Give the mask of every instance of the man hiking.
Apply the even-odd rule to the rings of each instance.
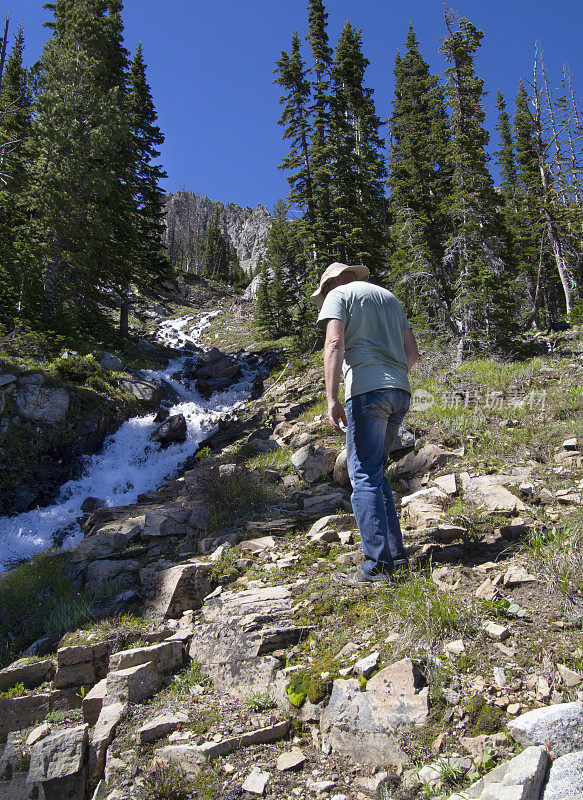
[[[408,372],[419,357],[417,345],[401,304],[390,291],[368,282],[369,270],[364,265],[351,266],[335,262],[326,269],[321,278],[318,290],[310,298],[320,309],[318,324],[325,329],[324,364],[328,419],[336,432],[342,433],[341,422],[345,426],[347,442],[347,467],[352,486],[352,504],[361,539],[364,561],[350,576],[342,576],[343,583],[356,584],[385,580],[397,568],[408,564],[391,488],[385,475],[386,460],[399,427],[409,407],[411,394]],[[338,399],[341,366],[344,374],[346,411]]]

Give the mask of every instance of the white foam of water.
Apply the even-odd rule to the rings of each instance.
[[[65,546],[72,547],[83,537],[76,519],[81,515],[80,507],[84,499],[89,496],[101,498],[109,506],[134,503],[140,493],[154,490],[170,477],[187,458],[196,451],[199,443],[210,434],[220,417],[245,402],[250,393],[253,374],[244,370],[242,379],[233,387],[206,400],[192,387],[186,387],[170,377],[183,365],[186,355],[173,359],[163,370],[146,372],[151,379],[163,378],[171,384],[181,400],[170,408],[170,414],[184,413],[187,424],[187,437],[185,443],[175,443],[164,449],[148,439],[155,426],[154,414],[128,419],[114,434],[107,438],[100,453],[86,458],[82,476],[64,484],[54,505],[29,511],[13,517],[0,517],[0,572],[7,559],[31,556],[51,548],[56,536],[66,532]],[[214,312],[202,319],[184,335],[183,330],[193,318],[189,317],[163,322],[161,335],[164,341],[175,346],[182,339],[193,340],[210,322],[210,318],[219,312]]]

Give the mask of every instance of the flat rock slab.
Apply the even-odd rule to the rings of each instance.
[[[188,722],[188,715],[183,712],[178,714],[163,714],[158,716],[141,726],[137,731],[137,735],[138,741],[141,745],[153,742],[175,731],[181,724]]]
[[[231,737],[222,740],[218,742],[206,742],[199,746],[200,750],[205,756],[209,760],[228,755],[241,748],[259,744],[268,744],[279,740],[285,737],[289,731],[291,723],[288,719],[282,722],[262,728],[247,732],[239,736]]]
[[[115,653],[110,657],[110,670],[122,670],[152,661],[156,666],[158,672],[162,674],[176,671],[182,667],[184,658],[182,643],[178,641],[167,641],[149,646],[133,648]]]
[[[544,747],[529,747],[510,761],[500,765],[461,793],[456,793],[450,796],[448,800],[539,800],[542,787],[546,778],[550,762],[550,758]]]
[[[577,751],[557,758],[551,765],[547,783],[544,789],[541,800],[580,800],[583,796],[583,751]]]
[[[254,692],[265,692],[272,688],[280,662],[270,654],[296,643],[312,629],[308,626],[298,626],[293,619],[294,594],[297,590],[294,583],[233,592],[225,592],[207,599],[201,611],[202,624],[196,626],[190,653],[210,675],[216,688],[243,700]]]
[[[315,522],[308,531],[308,537],[328,528],[332,528],[338,531],[348,531],[356,528],[356,522],[353,514],[336,514],[322,517]]]
[[[280,754],[277,759],[276,768],[280,771],[285,771],[297,769],[300,766],[306,761],[306,757],[300,748],[295,747],[291,750]]]
[[[406,496],[402,498],[401,503],[403,523],[409,527],[418,528],[424,528],[438,525],[444,516],[444,505],[449,497],[437,487],[432,488],[423,489]]]
[[[153,575],[144,588],[145,606],[145,614],[160,617],[179,618],[184,611],[200,608],[203,600],[212,590],[212,565],[204,562],[194,561],[188,563],[160,571]]]
[[[88,732],[89,726],[85,724],[49,735],[38,742],[31,749],[31,758],[28,779],[29,783],[45,782],[69,777],[80,773],[83,768],[88,744]]]
[[[398,742],[395,734],[403,727],[410,725],[422,725],[427,719],[429,711],[428,688],[421,688],[422,678],[410,659],[404,659],[378,672],[368,683],[366,691],[361,692],[358,680],[335,680],[329,704],[321,715],[322,750],[326,753],[333,751],[347,755],[357,762],[374,766],[382,766],[387,764],[402,765],[407,759]]]
[[[267,783],[270,777],[270,773],[262,770],[258,767],[254,767],[245,780],[242,786],[242,790],[261,796],[264,794]]]
[[[20,683],[29,689],[35,688],[51,678],[54,672],[54,663],[52,659],[45,659],[29,663],[23,659],[14,663],[0,671],[0,691],[4,691]]]
[[[553,755],[560,756],[576,751],[583,750],[583,704],[579,702],[571,702],[548,706],[530,711],[508,722],[507,727],[514,738],[523,746],[536,745],[544,745],[548,740]]]
[[[189,745],[179,744],[181,745],[169,745],[155,750],[154,755],[164,760],[177,765],[186,773],[187,777],[195,777],[201,770],[206,761],[206,757],[200,750],[198,746],[189,744]]]

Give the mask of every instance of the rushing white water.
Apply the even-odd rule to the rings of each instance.
[[[87,496],[98,497],[110,506],[134,503],[140,493],[154,490],[173,475],[186,458],[195,452],[200,442],[208,436],[221,416],[245,402],[249,395],[254,374],[244,368],[242,379],[232,387],[206,400],[192,387],[171,377],[181,370],[189,352],[170,361],[166,368],[158,371],[143,371],[144,377],[154,381],[164,379],[173,387],[179,402],[169,408],[170,414],[184,413],[187,424],[187,437],[185,443],[175,443],[164,449],[148,439],[156,426],[153,414],[129,419],[112,435],[108,437],[99,453],[85,458],[83,473],[79,478],[68,482],[61,487],[59,496],[53,505],[32,510],[13,517],[0,517],[0,573],[8,559],[31,556],[49,549],[57,538],[65,538],[64,546],[73,547],[83,536],[77,520],[81,515],[80,505]],[[166,321],[159,328],[159,338],[167,344],[180,348],[186,342],[194,342],[217,312],[213,312],[192,325],[192,316]]]

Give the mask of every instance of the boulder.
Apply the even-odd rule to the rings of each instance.
[[[85,793],[85,763],[88,741],[88,725],[82,725],[57,732],[42,739],[31,748],[30,768],[27,779],[29,783],[43,783],[45,800],[83,800]]]
[[[97,509],[105,505],[105,500],[96,497],[88,496],[83,501],[79,509],[84,513],[91,513]]]
[[[17,377],[11,374],[2,374],[0,377],[0,389],[5,390],[11,385],[15,385],[17,381]]]
[[[299,476],[308,483],[312,483],[319,478],[329,474],[334,470],[337,454],[336,449],[328,447],[309,444],[293,453],[291,460]]]
[[[550,762],[549,756],[543,747],[529,747],[517,756],[506,763],[501,764],[467,789],[460,793],[456,793],[450,796],[448,800],[539,800],[542,787],[547,774]]]
[[[444,464],[449,460],[457,456],[457,454],[432,443],[428,443],[421,448],[417,453],[412,452],[407,454],[391,467],[391,473],[401,478],[408,479],[420,473],[424,473]]]
[[[342,486],[350,486],[351,484],[347,467],[347,452],[344,448],[338,455],[335,462],[333,472],[334,482]]]
[[[82,701],[83,717],[85,722],[91,726],[95,725],[99,717],[103,704],[107,689],[107,679],[103,678],[85,695]]]
[[[438,525],[442,520],[444,516],[444,504],[447,500],[447,495],[439,489],[435,487],[420,490],[402,498],[401,502],[402,516],[402,521],[405,526],[415,528],[424,528]]]
[[[112,645],[107,643],[101,643],[92,645],[80,645],[60,648],[57,653],[57,670],[54,681],[54,688],[58,689],[71,686],[92,685],[107,674],[109,656]]]
[[[294,583],[242,590],[235,592],[223,592],[206,600],[200,612],[201,623],[197,627],[190,651],[191,657],[196,659],[211,677],[216,688],[243,700],[254,692],[266,692],[273,688],[280,661],[271,654],[298,642],[312,629],[308,626],[298,626],[293,617],[294,596],[296,591]]]
[[[401,424],[390,448],[390,453],[397,453],[400,451],[413,448],[415,444],[415,439],[414,434],[409,431]]]
[[[526,504],[507,489],[495,478],[499,476],[480,476],[471,478],[467,472],[462,472],[460,476],[465,500],[469,500],[479,505],[484,506],[489,513],[495,513],[511,515],[521,514],[528,511]]]
[[[583,750],[583,705],[580,701],[556,704],[530,711],[507,723],[508,730],[517,741],[524,746],[543,745],[548,741],[552,755],[561,756],[579,750]]]
[[[154,751],[154,756],[170,763],[177,764],[185,773],[190,780],[198,775],[206,761],[206,757],[197,745],[189,744],[179,744],[177,745],[169,745],[159,748]]]
[[[69,393],[64,387],[53,388],[32,384],[27,384],[18,389],[16,397],[16,405],[22,415],[54,424],[62,422],[66,417],[69,404]]]
[[[105,369],[109,371],[122,371],[122,363],[120,359],[114,354],[104,351],[102,351],[99,356],[98,360],[100,365]]]
[[[160,571],[153,575],[144,587],[144,594],[147,612],[157,617],[180,617],[184,611],[200,608],[203,600],[212,590],[213,586],[212,573],[213,565],[204,562],[192,560],[191,562]]]
[[[120,387],[129,392],[140,401],[150,408],[157,409],[160,404],[162,395],[159,387],[151,382],[137,378],[122,378],[119,382]]]
[[[160,689],[160,676],[152,661],[129,668],[110,672],[107,677],[106,694],[103,703],[103,708],[114,703],[140,703],[148,699]]]
[[[165,421],[154,430],[150,436],[151,440],[157,442],[165,447],[173,443],[180,443],[186,441],[187,429],[186,417],[182,414],[177,414],[168,417]]]
[[[0,698],[0,735],[8,732],[22,729],[44,720],[50,709],[50,692],[12,698]]]
[[[322,749],[325,753],[338,752],[348,756],[357,762],[372,766],[401,765],[406,762],[406,757],[397,740],[396,734],[401,728],[411,725],[423,725],[429,714],[428,687],[421,688],[422,677],[410,659],[403,659],[377,673],[368,683],[365,691],[361,691],[359,682],[354,679],[335,681],[330,701],[321,716]]]
[[[104,772],[107,750],[109,745],[113,739],[117,726],[126,712],[126,707],[124,703],[117,702],[108,705],[104,705],[101,711],[92,734],[89,752],[89,773],[91,785],[95,785],[100,780]]]
[[[0,671],[0,692],[2,692],[20,683],[21,683],[28,689],[34,688],[51,679],[54,672],[54,663],[52,659],[45,659],[28,663],[26,659],[22,659],[1,670]]]
[[[215,391],[227,388],[238,380],[242,371],[242,367],[215,347],[210,350],[199,355],[194,371],[196,378],[196,390],[207,398]]]
[[[76,562],[83,561],[87,561],[118,553],[124,550],[131,540],[116,529],[109,530],[101,530],[94,534],[81,540],[72,552],[72,560]]]
[[[150,540],[158,537],[173,536],[185,536],[189,531],[190,519],[193,513],[191,508],[185,508],[179,503],[173,502],[158,506],[154,506],[151,510],[147,511],[144,517],[144,524],[141,533],[141,538],[145,540]]]
[[[582,750],[564,755],[554,760],[550,768],[547,782],[540,800],[576,800],[583,797],[583,752]]]

